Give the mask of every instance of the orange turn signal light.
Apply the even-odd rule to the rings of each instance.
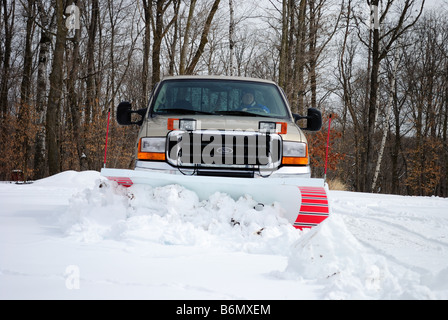
[[[282,134],[286,134],[287,132],[287,123],[285,122],[277,122],[276,125],[280,125],[280,131],[279,131],[276,133]]]
[[[174,127],[174,123],[175,121],[179,121],[179,119],[171,118],[170,117],[167,121],[167,130],[173,131],[171,130],[176,130],[178,129]]]
[[[282,160],[282,164],[285,165],[307,165],[309,164],[309,160],[308,157],[283,157]]]
[[[138,159],[141,160],[161,161],[165,161],[166,159],[165,153],[146,152],[142,152],[141,149],[141,141],[139,141],[138,146]]]

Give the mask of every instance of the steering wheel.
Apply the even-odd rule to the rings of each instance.
[[[260,107],[250,107],[252,108],[247,108],[247,110],[245,111],[257,113],[266,114],[271,113],[269,112],[268,112],[264,109]]]

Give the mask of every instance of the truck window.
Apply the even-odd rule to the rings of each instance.
[[[212,113],[211,114],[241,110],[244,105],[243,100],[244,96],[248,91],[252,94],[256,104],[265,108],[265,116],[284,118],[289,116],[286,103],[280,93],[278,87],[272,84],[246,81],[211,79],[209,80],[181,79],[162,81],[161,85],[156,94],[156,97],[151,107],[154,113],[167,114],[174,114],[183,110]],[[258,111],[254,111],[255,115]]]

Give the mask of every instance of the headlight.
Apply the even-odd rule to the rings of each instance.
[[[172,131],[176,130],[187,131],[195,131],[197,128],[197,121],[194,119],[182,119],[168,118],[167,121],[167,130]]]
[[[143,160],[148,160],[165,161],[165,152],[166,138],[162,137],[157,137],[155,138],[142,138],[139,143],[138,152],[138,159]]]
[[[282,164],[287,165],[308,165],[309,161],[308,158],[307,143],[296,142],[284,141],[283,144],[283,155]]]
[[[259,131],[262,132],[275,132],[276,130],[276,123],[274,122],[270,122],[260,121],[259,124]]]
[[[179,129],[185,131],[192,131],[196,130],[196,120],[192,119],[180,119],[179,122]]]
[[[142,138],[141,141],[141,152],[159,152],[157,153],[163,152],[164,154],[165,150],[166,138]]]
[[[287,123],[285,122],[274,122],[260,121],[259,124],[259,131],[262,132],[267,133],[271,133],[286,134],[287,132]]]
[[[283,142],[283,156],[290,157],[305,157],[307,156],[306,151],[306,145],[305,143],[291,142],[287,141]]]

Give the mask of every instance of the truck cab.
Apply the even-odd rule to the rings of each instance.
[[[117,122],[122,125],[140,125],[135,155],[135,170],[139,170],[186,175],[248,178],[287,177],[309,178],[311,174],[307,139],[302,130],[319,131],[322,124],[321,113],[315,109],[308,109],[308,113],[304,116],[293,114],[283,91],[277,84],[271,81],[251,78],[216,76],[176,76],[165,78],[155,86],[147,107],[133,112],[130,102],[121,102],[117,110]],[[306,118],[306,128],[300,128],[296,122]],[[135,122],[133,114],[137,114],[140,118]]]

